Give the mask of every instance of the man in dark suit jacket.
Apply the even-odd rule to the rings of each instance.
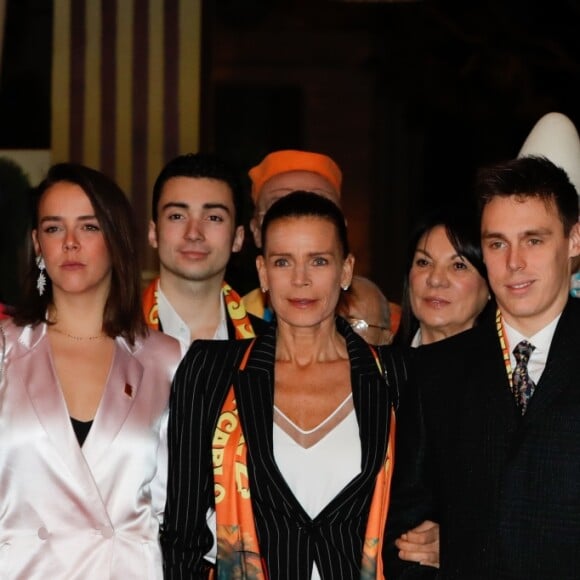
[[[569,297],[570,259],[580,254],[580,231],[577,194],[564,172],[545,159],[526,157],[480,171],[478,180],[483,252],[497,306],[475,329],[420,350],[413,365],[414,379],[401,400],[398,424],[395,480],[388,529],[392,538],[426,518],[441,523],[440,571],[403,562],[396,557],[396,548],[389,553],[391,578],[423,578],[507,580],[563,580],[580,578],[580,378],[580,302]]]

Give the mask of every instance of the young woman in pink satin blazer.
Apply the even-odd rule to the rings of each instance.
[[[135,250],[135,231],[131,207],[121,190],[101,173],[79,165],[61,164],[51,167],[48,176],[35,192],[30,270],[13,320],[2,322],[0,401],[0,578],[38,580],[162,579],[162,571],[158,535],[165,503],[167,406],[170,381],[181,356],[178,343],[165,335],[147,330],[141,315],[139,270]]]

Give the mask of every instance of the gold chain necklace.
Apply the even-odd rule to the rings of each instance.
[[[85,337],[81,336],[76,336],[61,330],[53,326],[49,327],[56,332],[73,340],[78,341],[92,341],[101,339],[106,338],[106,335],[102,334],[94,336],[89,336]]]

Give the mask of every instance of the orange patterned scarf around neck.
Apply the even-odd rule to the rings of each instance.
[[[261,557],[252,508],[247,463],[247,447],[237,409],[233,384],[223,405],[214,434],[212,449],[217,526],[218,566],[217,575],[218,579],[235,578],[242,580],[269,580],[265,562]],[[387,451],[385,460],[376,478],[365,534],[361,566],[360,580],[383,579],[382,548],[389,504],[392,474],[394,463],[395,433],[395,413],[391,406]],[[244,369],[255,341],[251,342],[239,368]],[[376,351],[371,347],[377,365],[382,375],[382,368]]]
[[[253,338],[255,334],[252,327],[250,319],[239,295],[224,281],[222,284],[222,294],[226,304],[226,308],[229,316],[235,329],[235,339],[242,339]],[[142,302],[143,310],[148,327],[156,330],[160,329],[158,310],[158,300],[159,278],[155,278],[149,285],[144,292]]]

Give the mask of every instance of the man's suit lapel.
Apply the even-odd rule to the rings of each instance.
[[[489,390],[481,400],[474,399],[471,404],[487,406],[480,411],[493,413],[497,422],[501,416],[510,422],[510,417],[518,419],[514,426],[524,427],[542,418],[546,410],[560,393],[569,388],[575,388],[576,378],[569,370],[574,367],[578,357],[578,346],[580,339],[580,299],[569,299],[556,328],[549,352],[548,359],[533,396],[530,400],[526,414],[521,418],[510,389],[494,322],[488,316],[478,327],[480,351],[475,355],[480,362],[474,364],[466,379]]]
[[[528,409],[524,417],[524,423],[531,423],[541,418],[546,410],[561,393],[570,388],[577,388],[578,377],[569,370],[576,368],[579,354],[578,346],[580,338],[580,300],[570,298],[568,303],[562,314],[555,331],[548,355],[547,363],[529,403]]]
[[[425,372],[426,387],[419,385],[428,406],[432,403],[442,410],[437,419],[448,416],[454,418],[448,425],[433,424],[434,429],[445,434],[446,439],[441,443],[442,449],[459,447],[465,455],[481,455],[483,462],[488,465],[501,460],[511,443],[511,437],[518,425],[518,412],[509,385],[506,369],[496,328],[495,311],[485,315],[477,327],[443,341],[420,348],[413,364],[420,365],[417,371],[420,377]],[[479,441],[482,432],[488,433],[488,445],[481,447]],[[444,384],[448,385],[444,395],[438,389],[433,391],[430,386]],[[452,366],[456,366],[453,375],[457,379],[450,382],[447,377]]]
[[[513,395],[510,388],[506,365],[503,359],[503,354],[496,326],[495,311],[481,325],[481,337],[480,346],[475,353],[467,354],[477,360],[471,368],[471,378],[478,384],[485,385],[484,390],[481,394],[481,402],[476,403],[490,405],[487,411],[499,416],[500,410],[504,409],[508,411],[508,417],[512,418],[517,409]]]

